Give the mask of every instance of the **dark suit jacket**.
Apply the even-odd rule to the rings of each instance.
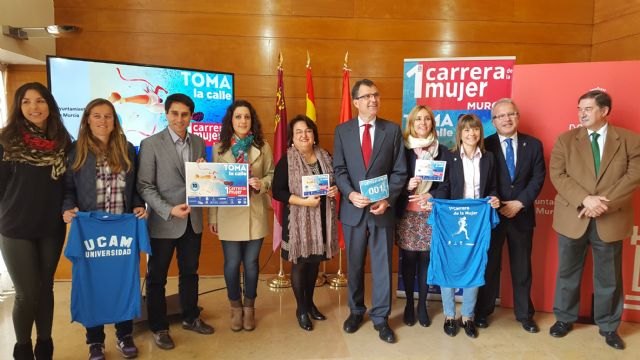
[[[396,207],[396,215],[399,219],[404,215],[408,202],[410,194],[406,187],[410,179],[415,176],[415,168],[417,156],[414,150],[405,148],[405,156],[407,163],[407,174],[408,172],[407,180],[401,194],[398,199]],[[441,198],[446,197],[440,194],[448,194],[448,190],[449,182],[447,181],[449,174],[449,170],[445,168],[445,178],[443,182],[433,182],[429,192],[433,198]],[[438,154],[434,160],[447,161],[451,158],[451,152],[445,145],[440,144],[438,148]]]
[[[485,139],[485,148],[494,154],[496,159],[496,170],[498,197],[502,201],[519,200],[524,207],[512,220],[500,215],[500,221],[511,221],[518,229],[523,230],[532,229],[535,225],[535,212],[534,203],[542,188],[546,172],[544,160],[542,143],[538,139],[523,133],[517,133],[518,140],[515,180],[511,181],[507,167],[504,153],[501,146],[498,134],[491,135]]]
[[[596,218],[596,226],[599,237],[606,242],[622,240],[631,234],[633,226],[633,210],[632,197],[640,182],[640,135],[625,129],[613,126],[609,123],[600,166],[600,173],[596,177],[590,141],[586,128],[577,128],[561,134],[553,148],[550,161],[550,178],[558,193],[555,200],[553,227],[557,232],[567,237],[575,239],[580,238],[586,231],[590,221],[588,217],[577,218],[584,198],[589,195],[605,196],[609,199],[607,212]]]
[[[394,225],[395,218],[393,209],[388,209],[384,214],[375,216],[369,212],[369,207],[362,209],[355,207],[348,199],[348,195],[352,192],[360,192],[359,181],[384,175],[388,175],[389,189],[389,195],[388,202],[393,208],[406,182],[407,172],[403,140],[400,127],[394,123],[380,118],[376,118],[372,153],[369,168],[365,169],[364,161],[362,157],[361,146],[358,124],[358,119],[354,118],[340,125],[335,129],[333,163],[336,183],[342,195],[342,200],[340,204],[340,220],[345,224],[351,226],[357,226],[367,214],[373,216],[377,226],[388,227]]]
[[[441,193],[437,197],[455,200],[464,198],[464,174],[463,165],[459,151],[452,151],[447,167],[449,172],[448,183],[448,194]],[[495,163],[495,159],[493,153],[485,150],[480,160],[480,197],[498,196],[497,191]]]
[[[74,143],[68,157],[67,169],[65,175],[65,179],[64,198],[62,211],[78,207],[80,211],[91,211],[96,210],[97,206],[96,173],[96,158],[93,153],[88,152],[85,162],[81,168],[74,172],[71,168],[76,158],[76,143]],[[131,143],[128,143],[128,155],[132,165],[131,170],[125,174],[125,189],[124,193],[125,201],[125,213],[131,213],[135,207],[144,207],[144,201],[139,195],[136,189],[137,158],[135,149]]]

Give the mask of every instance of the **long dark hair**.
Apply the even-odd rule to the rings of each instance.
[[[56,144],[56,150],[65,149],[71,144],[71,138],[63,123],[59,108],[53,96],[45,86],[37,82],[31,82],[20,86],[16,91],[12,107],[6,125],[0,131],[0,144],[6,146],[15,139],[22,139],[22,133],[28,131],[26,127],[26,118],[22,112],[21,105],[23,99],[28,90],[34,90],[40,94],[45,100],[48,106],[49,116],[47,119],[46,135],[49,140],[54,140]]]
[[[233,114],[236,108],[240,107],[244,107],[248,108],[251,116],[251,132],[254,136],[253,145],[260,149],[264,146],[265,143],[261,126],[261,123],[254,107],[246,100],[236,100],[228,107],[223,118],[220,136],[220,141],[221,145],[218,153],[222,154],[229,150],[231,146],[231,141],[234,134],[232,122]]]

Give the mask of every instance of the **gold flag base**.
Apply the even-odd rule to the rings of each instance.
[[[275,289],[286,288],[291,287],[291,282],[289,277],[284,273],[282,256],[279,256],[279,271],[276,277],[272,278],[273,279],[268,280],[268,286]],[[282,250],[280,247],[280,253]]]
[[[347,276],[342,272],[342,249],[340,249],[339,252],[339,267],[337,273],[334,275],[329,277],[328,280],[331,289],[337,289],[342,287],[346,287],[348,284]]]

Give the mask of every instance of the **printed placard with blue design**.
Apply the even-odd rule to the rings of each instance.
[[[187,205],[195,207],[245,207],[249,206],[249,187],[248,182],[249,168],[249,164],[237,163],[207,163],[185,162],[186,178],[186,189]]]

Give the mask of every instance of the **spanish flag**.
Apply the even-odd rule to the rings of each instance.
[[[345,56],[345,62],[343,67],[342,94],[339,123],[344,123],[348,121],[352,118],[352,105],[350,89],[350,76],[349,72],[352,71],[347,67],[348,53]],[[338,239],[339,245],[341,249],[345,249],[345,242],[341,222],[338,222]],[[339,209],[340,207],[339,203],[340,199],[338,195],[336,207]]]
[[[310,118],[311,120],[316,121],[316,112],[315,99],[313,87],[311,66],[310,65],[310,59],[308,51],[307,53],[306,76],[306,116]]]

